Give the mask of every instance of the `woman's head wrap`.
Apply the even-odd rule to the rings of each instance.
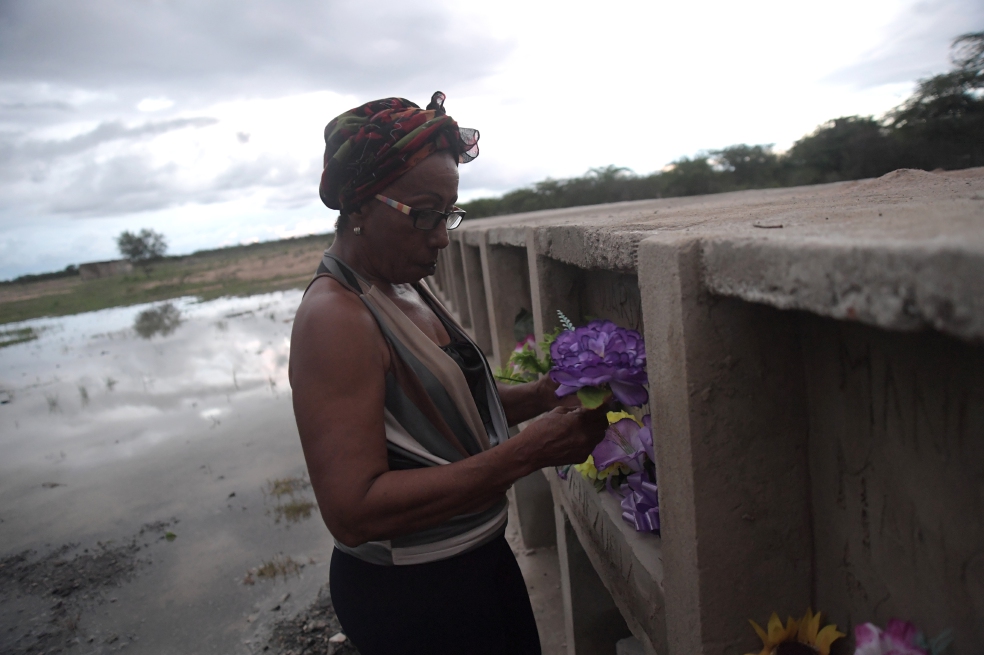
[[[435,92],[426,110],[403,98],[388,98],[369,102],[346,112],[332,120],[325,128],[325,142],[324,167],[319,190],[321,199],[328,207],[346,212],[354,210],[434,152],[447,149],[458,163],[466,163],[478,156],[479,131],[460,127],[444,110],[445,93]]]

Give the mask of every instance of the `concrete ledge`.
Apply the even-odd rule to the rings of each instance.
[[[931,328],[947,334],[971,340],[984,338],[984,253],[966,249],[958,244],[935,241],[923,244],[897,244],[890,241],[779,241],[710,239],[703,246],[704,285],[713,293],[770,305],[782,309],[796,309],[843,320],[856,321],[894,330],[915,330]]]
[[[663,593],[663,570],[660,538],[652,535],[639,534],[623,520],[618,502],[608,493],[599,493],[578,474],[573,471],[566,481],[560,479],[553,469],[544,469],[543,473],[549,481],[555,502],[561,505],[569,518],[580,542],[634,636],[642,642],[648,653],[666,654],[665,603]]]

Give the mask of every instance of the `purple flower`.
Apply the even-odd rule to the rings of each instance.
[[[651,461],[655,462],[650,415],[645,415],[642,427],[633,418],[622,418],[608,427],[604,438],[595,448],[592,453],[596,468],[600,471],[617,462],[624,463],[634,472],[638,472],[643,469],[644,457],[648,455]]]
[[[616,398],[626,406],[641,406],[647,402],[648,394],[644,385],[648,383],[644,342],[640,334],[633,330],[622,328],[608,320],[593,320],[585,326],[562,332],[552,344],[550,350],[554,365],[550,373],[551,378],[560,385],[555,394],[560,397],[574,393],[584,387],[599,387],[607,384]]]

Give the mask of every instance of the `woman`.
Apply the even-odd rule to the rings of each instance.
[[[457,165],[477,157],[478,132],[460,128],[443,109],[444,94],[437,92],[425,110],[402,98],[373,101],[339,116],[326,126],[325,166],[320,189],[322,201],[340,212],[335,239],[300,305],[293,328],[290,373],[296,419],[312,483],[325,523],[336,541],[330,568],[330,587],[335,609],[346,633],[364,655],[404,653],[540,653],[539,641],[525,584],[504,536],[507,488],[518,479],[543,467],[582,462],[602,437],[606,423],[603,412],[572,408],[555,396],[555,384],[546,377],[535,383],[498,388],[483,355],[420,281],[435,272],[438,252],[449,244],[448,231],[459,223]],[[548,412],[511,439],[507,428]]]

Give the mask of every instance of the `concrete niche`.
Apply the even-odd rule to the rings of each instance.
[[[477,242],[473,244],[468,241],[469,233],[464,233],[464,237],[459,242],[461,253],[465,293],[471,319],[471,327],[473,338],[487,356],[494,356],[494,350],[490,326],[488,305],[481,256],[481,248]],[[452,241],[451,248],[456,245]]]
[[[582,269],[573,265],[539,255],[531,256],[530,267],[537,282],[533,289],[534,318],[538,320],[537,331],[538,340],[546,332],[559,326],[558,310],[562,312],[575,324],[582,324],[592,319],[609,319],[620,326],[644,332],[642,305],[637,276],[633,274],[604,270]]]
[[[514,330],[517,316],[524,310],[530,313],[532,306],[529,271],[527,265],[527,257],[525,248],[508,245],[483,244],[481,256],[491,337],[495,364],[504,367],[517,342]]]
[[[839,625],[850,627],[869,620],[883,625],[890,617],[905,616],[934,636],[947,627],[955,628],[957,653],[974,652],[984,641],[984,433],[984,347],[934,333],[905,334],[805,315],[801,319],[806,369],[810,438],[809,456],[815,547],[815,599]]]

